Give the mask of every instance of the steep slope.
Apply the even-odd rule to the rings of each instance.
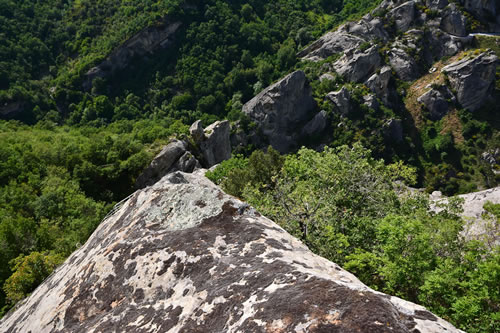
[[[192,174],[172,173],[153,186],[137,192],[113,215],[104,221],[85,245],[76,252],[26,300],[0,322],[0,330],[4,332],[99,332],[122,331],[149,332],[306,332],[460,332],[451,325],[417,305],[369,289],[354,276],[332,263],[314,254],[282,229],[247,205],[227,195],[206,179],[202,171]]]

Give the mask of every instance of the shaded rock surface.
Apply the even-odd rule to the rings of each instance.
[[[360,83],[365,80],[374,73],[381,63],[381,59],[377,46],[373,46],[365,51],[355,51],[346,53],[342,58],[335,62],[333,66],[335,70],[349,81]]]
[[[326,99],[330,101],[330,102],[334,104],[334,111],[339,113],[343,115],[346,115],[350,113],[352,107],[351,104],[351,97],[350,93],[348,89],[344,87],[342,87],[339,91],[333,92],[331,92],[326,95]]]
[[[227,159],[231,158],[230,126],[229,121],[228,120],[224,121],[218,121],[210,125],[206,129],[202,129],[200,120],[196,122],[190,127],[190,132],[196,144],[199,146],[204,164],[209,168]]]
[[[181,22],[171,22],[169,18],[165,18],[164,22],[160,25],[154,25],[146,28],[139,32],[117,48],[101,63],[95,67],[91,68],[86,74],[83,86],[85,90],[90,90],[93,80],[98,77],[104,78],[119,70],[126,68],[134,57],[143,56],[156,50],[162,48],[166,48],[172,41],[175,33],[181,25]]]
[[[435,88],[432,88],[417,99],[418,102],[423,104],[430,114],[430,119],[434,120],[438,120],[445,116],[449,112],[451,107],[455,100],[454,96],[447,86],[440,86]]]
[[[296,71],[278,82],[265,89],[243,106],[243,112],[251,118],[258,126],[260,132],[273,147],[281,152],[287,152],[295,146],[297,142],[297,128],[302,127],[308,119],[316,104],[311,94],[311,89],[303,71]]]
[[[468,56],[443,68],[442,72],[448,76],[451,87],[456,93],[457,101],[467,110],[474,111],[481,107],[490,93],[495,83],[495,75],[498,62],[498,57],[492,52],[487,52],[474,56]]]
[[[303,245],[270,220],[262,216],[246,204],[225,194],[203,176],[202,171],[192,174],[174,173],[167,176],[153,186],[133,194],[114,215],[103,221],[85,245],[74,253],[20,305],[0,321],[0,331],[13,333],[30,332],[341,332],[461,332],[420,306],[369,289],[354,276],[333,263],[313,254]]]
[[[141,188],[152,185],[173,169],[176,163],[182,155],[183,156],[187,151],[187,145],[185,142],[178,140],[174,140],[163,148],[161,152],[155,157],[151,163],[136,180],[136,187]]]

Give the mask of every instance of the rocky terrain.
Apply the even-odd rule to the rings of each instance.
[[[447,0],[414,0],[408,1],[386,0],[377,8],[357,22],[349,22],[326,34],[300,52],[298,56],[307,62],[320,63],[320,81],[333,80],[336,75],[340,75],[346,83],[354,84],[328,93],[323,98],[332,103],[334,113],[346,116],[356,104],[350,92],[356,85],[365,85],[372,94],[364,96],[364,105],[376,110],[382,105],[395,109],[404,109],[403,98],[407,91],[397,89],[397,82],[411,82],[437,70],[435,64],[444,57],[458,56],[438,73],[437,80],[427,84],[416,97],[417,112],[428,111],[430,120],[439,120],[452,110],[460,107],[474,112],[487,101],[494,88],[496,70],[499,63],[498,58],[492,51],[480,50],[473,52],[463,52],[474,43],[474,36],[470,35],[471,11],[478,19],[488,23],[484,31],[497,31],[498,18],[495,1],[462,1],[462,6]],[[257,125],[265,141],[260,146],[270,144],[280,152],[288,152],[296,148],[300,139],[311,137],[313,132],[321,133],[328,117],[323,110],[313,115],[314,107],[309,82],[302,71],[293,73],[269,87],[243,106],[243,110]],[[400,142],[401,134],[392,138]],[[401,119],[387,119],[393,122]],[[396,132],[402,132],[401,125]]]
[[[463,211],[462,215],[466,221],[466,225],[463,234],[467,239],[485,239],[491,245],[496,244],[500,244],[500,225],[494,222],[494,219],[485,216],[486,210],[484,209],[484,205],[489,202],[496,204],[500,204],[500,187],[498,187],[486,190],[457,196],[464,200],[462,205]],[[431,198],[439,207],[439,203],[448,202],[449,199],[443,196],[441,192],[435,192],[431,194]],[[435,209],[440,210],[437,206]]]
[[[111,216],[104,220],[85,245],[78,250],[23,302],[0,322],[0,331],[12,333],[30,332],[335,332],[461,332],[420,306],[372,290],[337,265],[316,255],[274,223],[244,203],[225,194],[204,177],[204,170],[191,174],[171,173],[152,186],[136,192]]]

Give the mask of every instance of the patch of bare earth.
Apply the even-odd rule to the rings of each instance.
[[[458,60],[462,53],[452,57],[445,61],[439,61],[431,68],[431,72],[414,82],[407,91],[407,96],[405,100],[405,106],[410,113],[417,129],[421,128],[425,120],[422,114],[422,105],[416,100],[425,93],[430,90],[429,85],[436,84],[440,85],[445,83],[445,77],[441,73],[442,68],[449,64]]]
[[[465,140],[463,136],[463,127],[461,122],[458,116],[458,110],[454,109],[442,118],[442,129],[440,134],[452,133],[454,140],[454,144],[462,144]]]

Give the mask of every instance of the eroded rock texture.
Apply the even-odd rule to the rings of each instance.
[[[303,71],[297,71],[290,74],[281,80],[267,88],[243,106],[243,112],[247,115],[258,125],[260,133],[267,139],[268,143],[281,152],[288,152],[297,144],[298,138],[298,134],[305,123],[311,117],[310,113],[314,109],[316,105],[311,93],[311,88]]]
[[[443,68],[442,72],[448,75],[451,86],[456,92],[458,102],[465,108],[471,111],[479,109],[484,103],[494,86],[496,69],[499,62],[498,57],[492,52],[485,52],[478,55],[472,55],[449,65]]]
[[[452,326],[419,306],[369,289],[355,277],[335,264],[313,254],[303,245],[270,220],[262,216],[247,205],[223,193],[200,173],[186,174],[177,172],[166,176],[153,186],[137,192],[113,215],[102,223],[84,246],[77,251],[22,304],[0,322],[0,332],[86,332],[338,332],[460,332]]]

